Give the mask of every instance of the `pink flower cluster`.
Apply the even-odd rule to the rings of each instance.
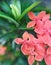
[[[17,44],[21,44],[22,46],[21,45],[21,50],[24,55],[28,55],[28,61],[29,65],[31,65],[36,61],[34,60],[38,61],[42,61],[44,59],[47,65],[51,65],[51,25],[50,14],[46,14],[46,13],[47,12],[44,11],[40,12],[36,17],[35,14],[33,12],[29,12],[28,15],[31,20],[27,25],[27,29],[28,28],[32,27],[36,33],[37,34],[37,38],[33,35],[27,32],[28,31],[24,32],[24,35],[23,33],[22,38],[16,38],[15,41]]]

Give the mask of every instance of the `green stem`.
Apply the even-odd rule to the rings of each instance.
[[[27,12],[28,14],[28,12],[39,4],[42,3],[40,1],[38,2],[39,1],[35,2],[26,9],[24,11],[20,17],[19,16],[18,21],[22,19]]]
[[[20,30],[33,30],[33,28],[17,28]]]

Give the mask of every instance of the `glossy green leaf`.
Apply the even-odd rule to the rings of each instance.
[[[14,4],[18,9],[21,14],[21,4],[20,0],[11,0],[11,4]]]
[[[13,15],[16,20],[17,20],[17,19],[21,14],[21,4],[19,0],[12,0],[10,5],[12,12]]]
[[[4,18],[11,21],[17,26],[18,26],[18,23],[12,18],[6,14],[0,11],[0,17]]]
[[[10,6],[12,10],[12,14],[13,14],[16,20],[17,20],[17,19],[21,14],[19,9],[13,4],[10,5]]]

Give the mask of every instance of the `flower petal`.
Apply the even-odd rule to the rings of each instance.
[[[32,21],[27,24],[27,28],[34,27],[35,25],[35,21]]]
[[[44,60],[45,60],[45,61],[47,65],[51,65],[51,55],[47,55]]]
[[[43,40],[44,44],[48,44],[46,45],[51,46],[51,36],[50,38],[49,34],[45,34],[44,36],[43,34]]]
[[[29,39],[34,42],[33,44],[37,43],[37,39],[33,36],[35,35],[29,34]]]
[[[37,53],[36,52],[35,59],[37,61],[42,61],[44,57],[40,55]]]
[[[22,44],[23,40],[24,39],[18,38],[17,38],[14,40],[16,44]]]
[[[23,39],[26,40],[29,38],[29,35],[27,31],[26,30],[22,36]]]
[[[24,43],[21,47],[21,50],[24,55],[29,55],[30,53],[31,52],[27,49],[27,45],[25,44]]]
[[[40,45],[42,44],[37,44],[36,47],[36,52],[41,55],[44,56],[45,52],[45,48],[42,46]]]
[[[37,17],[39,18],[37,19],[42,19],[45,15],[46,13],[47,12],[43,11],[39,13]]]
[[[35,60],[34,56],[29,55],[31,56],[28,57],[28,61],[29,65],[32,65],[35,61]]]
[[[43,26],[43,22],[39,20],[38,20],[36,25],[35,28],[35,32],[39,34],[43,34],[44,32]]]
[[[44,27],[46,30],[50,30],[51,28],[51,21],[49,20],[47,20],[44,25]]]
[[[35,20],[36,18],[36,17],[33,12],[29,12],[28,15],[31,20]]]
[[[43,18],[42,21],[45,21],[50,19],[50,14],[46,14]]]
[[[48,32],[51,37],[51,29],[49,30],[48,31]]]
[[[47,50],[47,54],[51,54],[51,48],[50,46]]]

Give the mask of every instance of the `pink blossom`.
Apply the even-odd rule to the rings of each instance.
[[[32,65],[35,61],[35,60],[34,56],[31,55],[28,57],[28,61],[29,65]]]
[[[50,46],[47,50],[47,54],[51,55],[51,48]]]
[[[28,15],[31,20],[35,21],[39,19],[40,20],[45,16],[46,12],[44,11],[40,12],[36,17],[35,14],[33,12],[29,12]]]
[[[46,14],[46,13],[47,12],[44,11],[40,12],[36,17],[35,14],[33,12],[29,12],[28,15],[31,20],[27,25],[27,29],[28,28],[32,27],[34,30],[37,36],[37,38],[33,35],[27,32],[28,31],[24,32],[24,35],[23,33],[22,38],[16,38],[15,41],[16,44],[21,44],[21,50],[24,55],[28,55],[28,61],[29,65],[31,65],[36,61],[42,61],[44,59],[47,65],[51,65],[51,25],[50,14]]]
[[[6,51],[6,47],[0,45],[0,55],[4,55]]]
[[[21,42],[23,41],[20,42],[19,40],[19,44],[22,43],[21,50],[24,55],[28,55],[28,59],[29,65],[32,65],[35,60],[38,61],[42,61],[44,57],[45,52],[45,48],[43,46],[40,42],[39,43],[37,38],[36,38],[31,34],[27,32],[26,31],[23,35],[23,40],[25,41]],[[27,38],[28,36],[28,40],[26,37],[24,37],[26,33],[28,33]],[[14,39],[17,40],[15,41],[18,45],[17,41],[18,42],[18,38]],[[31,59],[31,60],[30,61],[30,59]]]
[[[44,11],[40,12],[36,17],[35,14],[33,12],[29,12],[28,14],[29,18],[33,21],[31,21],[27,24],[27,28],[34,27],[36,23],[39,23],[36,21],[41,20],[42,22],[42,18],[45,19],[43,17],[47,14],[45,13],[47,12]]]
[[[28,14],[29,18],[33,21],[31,21],[27,24],[27,28],[31,28],[30,27],[34,28],[34,31],[38,34],[44,34],[46,31],[47,33],[47,28],[48,30],[49,31],[50,29],[49,28],[51,28],[51,26],[50,22],[51,23],[49,19],[50,19],[50,14],[46,14],[46,13],[47,12],[44,11],[40,12],[36,17],[35,14],[33,12],[29,12]],[[46,26],[49,25],[50,25],[50,26]],[[45,30],[45,28],[46,28],[46,29]],[[50,33],[51,32],[49,32],[49,33]]]

